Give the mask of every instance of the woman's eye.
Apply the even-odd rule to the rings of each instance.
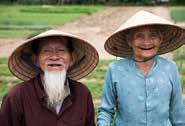
[[[143,39],[144,37],[144,35],[142,34],[136,34],[135,38],[138,39]]]
[[[158,37],[158,35],[154,33],[153,33],[149,36],[154,37]]]

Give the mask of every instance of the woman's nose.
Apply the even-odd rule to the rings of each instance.
[[[146,44],[147,45],[152,43],[152,40],[150,36],[146,35],[145,34],[144,40],[144,44]]]

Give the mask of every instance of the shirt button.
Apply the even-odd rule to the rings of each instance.
[[[147,109],[147,111],[150,111],[152,106],[151,105],[150,103],[146,103]]]
[[[143,101],[144,99],[144,97],[142,96],[138,96],[139,101]]]

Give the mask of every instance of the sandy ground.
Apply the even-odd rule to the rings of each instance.
[[[57,26],[53,28],[55,29],[59,29],[70,33],[73,33],[88,40],[98,51],[100,56],[100,59],[106,59],[115,58],[107,53],[103,48],[105,40],[127,19],[131,16],[136,12],[140,10],[147,10],[152,12],[167,19],[170,19],[170,13],[169,8],[165,7],[109,7],[104,10],[89,16],[84,16],[72,22],[67,23],[61,26]],[[0,57],[8,57],[14,49],[18,46],[23,43],[23,39],[0,39]]]

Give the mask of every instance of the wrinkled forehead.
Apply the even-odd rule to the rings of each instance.
[[[44,48],[49,47],[66,47],[67,41],[67,39],[63,37],[46,37],[48,38],[44,38],[40,39],[39,47],[40,49],[44,47]]]
[[[134,29],[132,29],[132,33],[134,34],[140,32],[149,32],[156,33],[160,32],[158,31],[157,27],[153,26],[140,26],[142,27],[138,27]]]

